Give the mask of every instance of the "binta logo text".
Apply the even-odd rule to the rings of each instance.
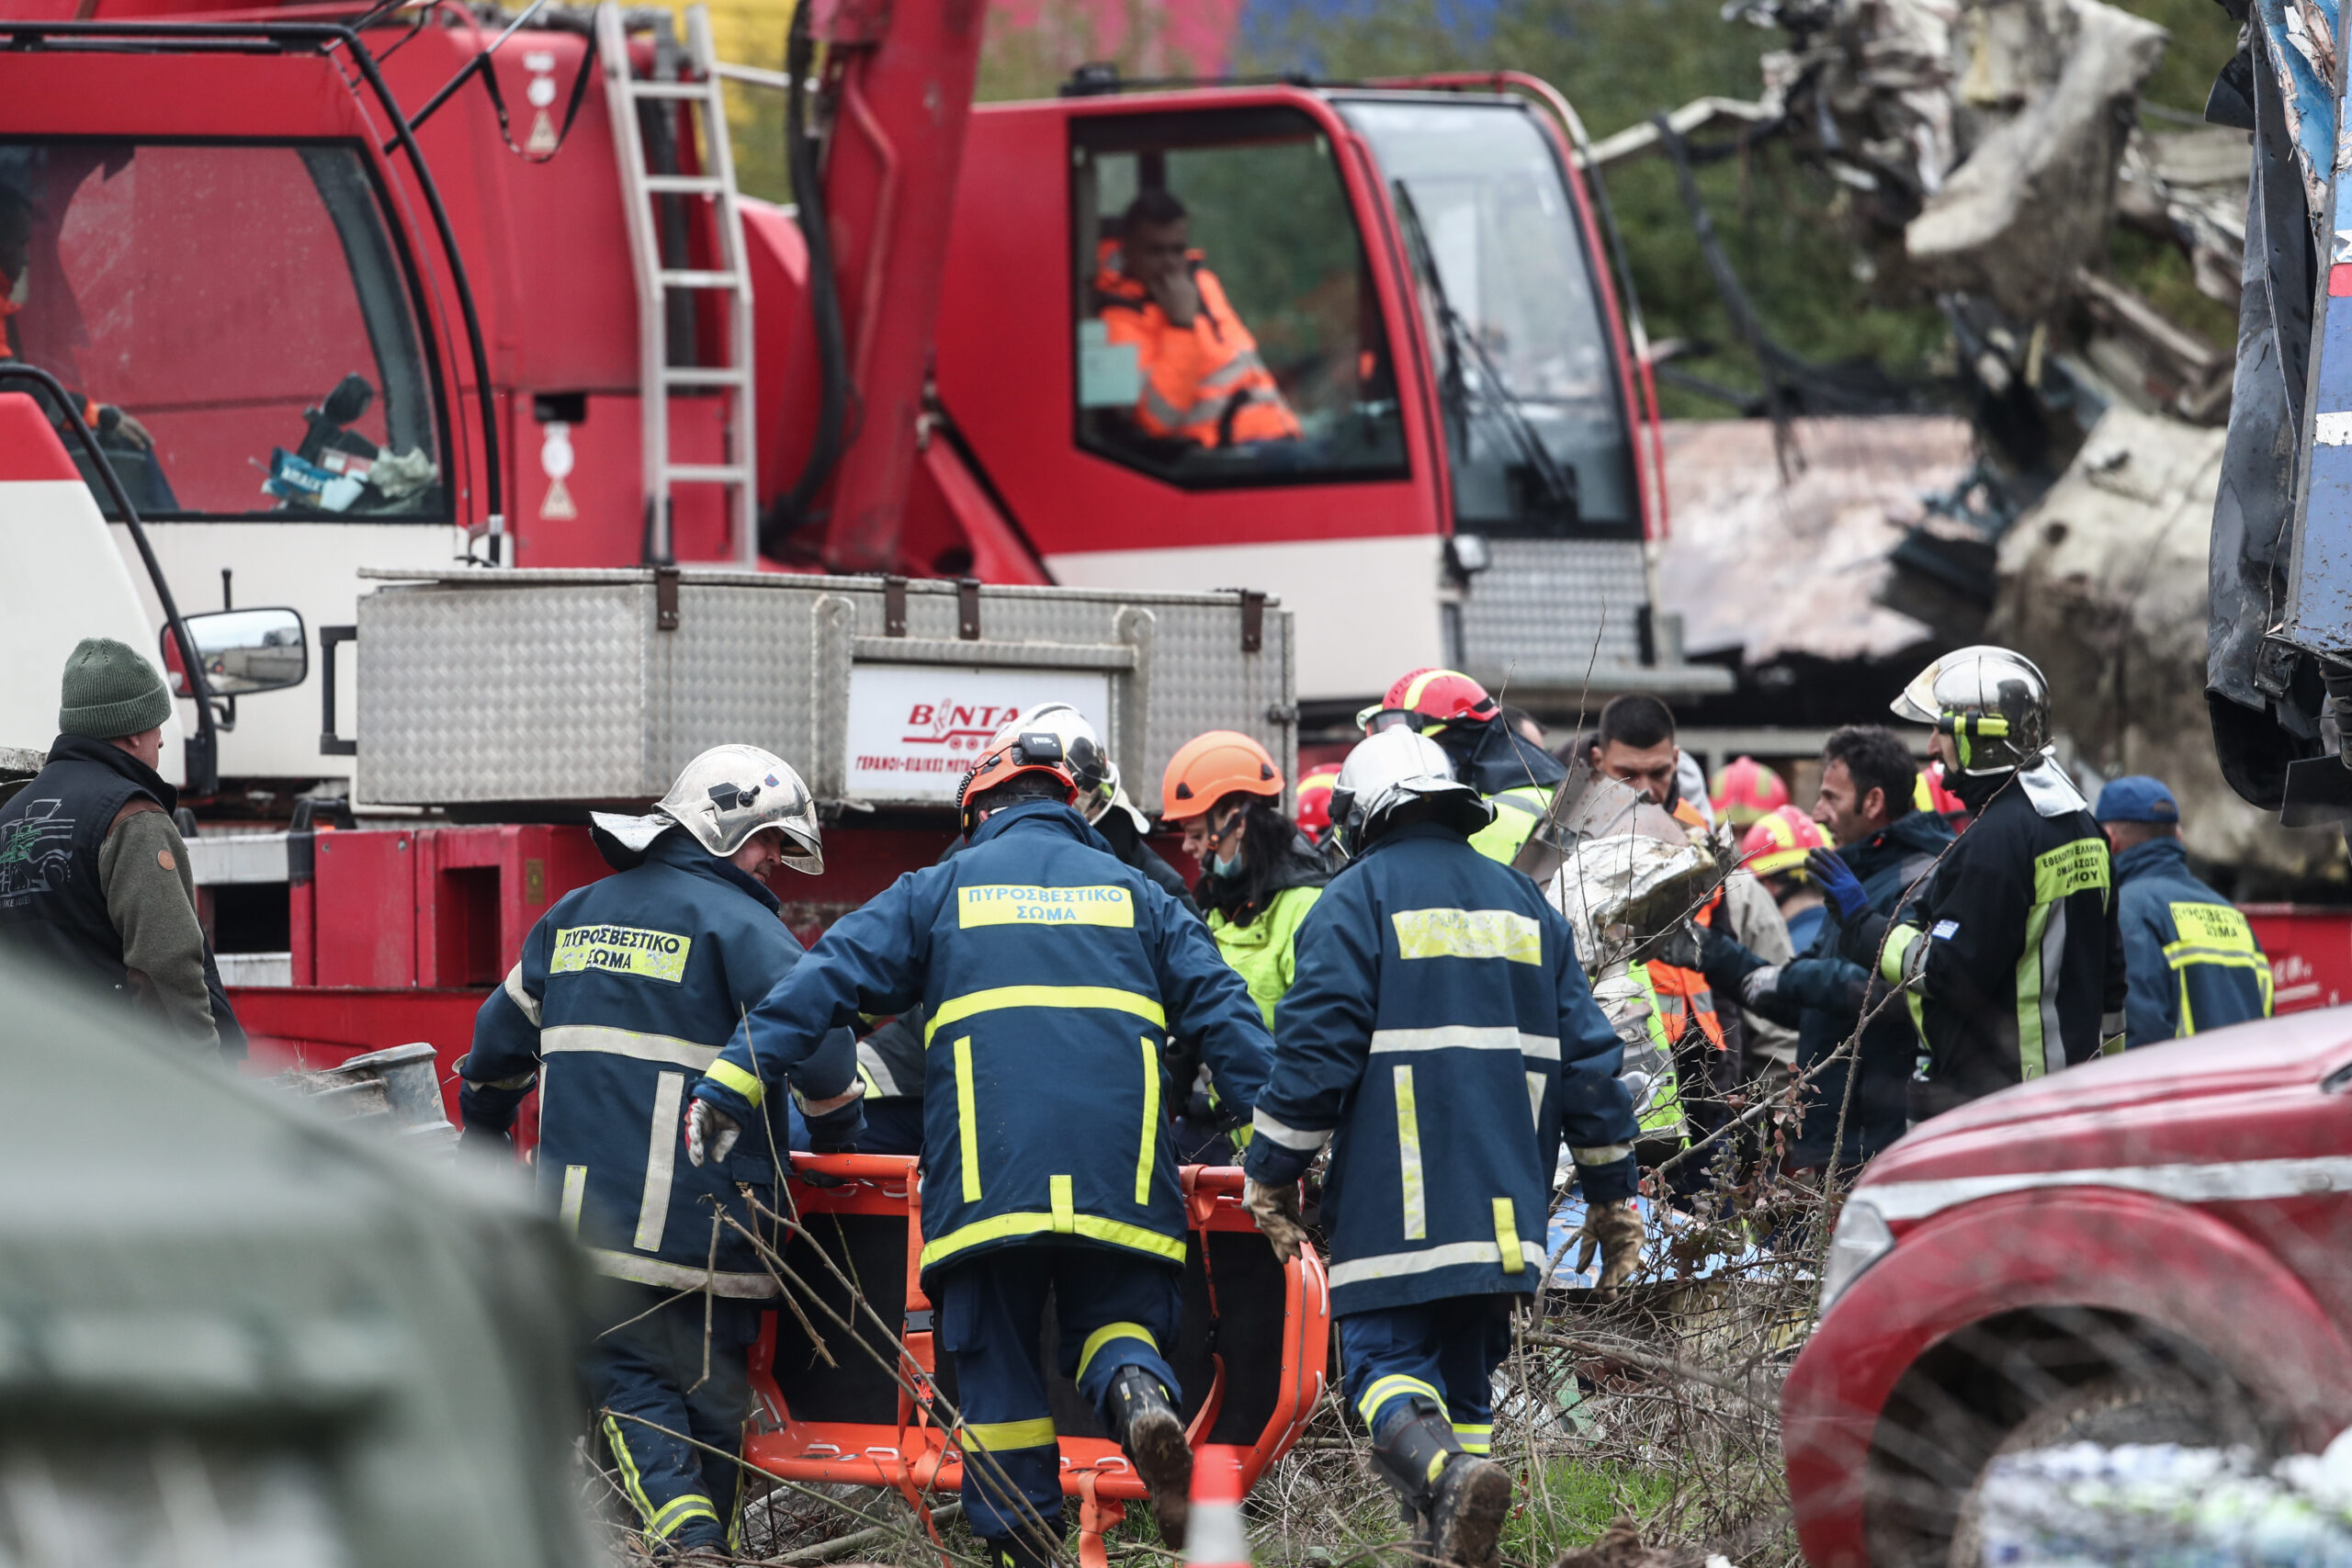
[[[1017,705],[995,705],[964,702],[911,703],[899,737],[902,744],[940,747],[950,751],[978,751],[997,729],[1015,717],[1020,710]]]

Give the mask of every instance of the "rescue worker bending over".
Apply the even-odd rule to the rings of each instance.
[[[1909,1100],[1914,1123],[2007,1086],[2052,1073],[2121,1043],[2125,973],[2109,846],[2077,789],[2048,752],[2051,721],[2047,683],[2033,663],[2006,648],[1978,645],[1944,656],[1918,674],[1891,706],[1900,717],[1934,726],[1933,747],[1947,782],[1974,816],[1919,896],[1897,916],[1875,910],[1860,881],[1832,855],[1815,856],[1813,867],[1841,923],[1840,953],[1905,991],[1922,1045]]]
[[[1474,849],[1503,863],[1510,865],[1550,808],[1555,789],[1567,776],[1564,765],[1507,722],[1501,708],[1476,681],[1453,670],[1424,669],[1409,672],[1392,684],[1381,703],[1358,713],[1358,723],[1367,737],[1392,728],[1407,728],[1434,739],[1448,758],[1453,777],[1496,807],[1492,822],[1471,837]]]
[[[1170,1143],[1162,1051],[1171,1032],[1197,1041],[1225,1103],[1243,1111],[1256,1103],[1271,1044],[1241,979],[1220,958],[1204,926],[1150,879],[1117,860],[1069,804],[1078,791],[1057,735],[1039,730],[984,753],[958,801],[968,848],[950,860],[910,875],[832,927],[806,961],[763,1000],[693,1092],[688,1158],[723,1166],[779,1076],[797,1069],[830,1029],[867,1013],[926,1007],[922,1278],[959,1382],[967,1516],[996,1564],[1042,1564],[1062,1530],[1060,1459],[1038,1347],[1048,1289],[1057,1303],[1060,1371],[1071,1376],[1148,1485],[1163,1539],[1182,1546],[1191,1467],[1176,1378],[1166,1359],[1180,1326],[1186,1224]]]
[[[1298,438],[1301,426],[1258,354],[1256,340],[1233,309],[1219,280],[1189,243],[1189,215],[1181,201],[1164,188],[1143,190],[1124,212],[1119,240],[1104,242],[1095,286],[1095,310],[1111,343],[1135,346],[1142,385],[1134,418],[1143,434],[1211,448]]]
[[[1066,702],[1047,702],[1029,709],[999,729],[987,749],[1001,747],[1025,732],[1052,732],[1063,745],[1065,762],[1079,788],[1075,807],[1123,863],[1154,881],[1190,911],[1199,913],[1180,874],[1147,843],[1149,823],[1125,795],[1117,768],[1090,720]],[[919,1005],[873,1029],[858,1044],[859,1074],[865,1086],[865,1127],[857,1146],[861,1154],[919,1155],[923,1146],[924,1012]],[[963,851],[967,841],[959,835],[942,852],[941,863]]]
[[[1202,734],[1179,748],[1165,771],[1161,794],[1163,820],[1182,826],[1185,849],[1203,869],[1194,889],[1223,957],[1242,977],[1270,1030],[1276,1005],[1294,979],[1295,932],[1331,874],[1320,852],[1279,808],[1283,782],[1274,760],[1258,741],[1235,730]],[[1192,1087],[1183,1112],[1193,1146],[1184,1152],[1184,1163],[1231,1164],[1232,1150],[1220,1134],[1220,1121],[1195,1072],[1179,1072],[1179,1082]]]
[[[2110,781],[2102,791],[2094,813],[2113,849],[2127,975],[2126,1046],[2136,1047],[2271,1016],[2274,998],[2270,968],[2244,915],[2189,872],[2180,835],[2178,805],[2161,781],[2143,774]]]
[[[780,1096],[727,1173],[682,1160],[686,1087],[714,1061],[740,1020],[802,956],[764,880],[780,866],[821,873],[821,834],[814,805],[797,773],[772,753],[731,744],[707,751],[688,764],[650,818],[599,818],[599,846],[620,873],[563,896],[532,929],[518,964],[480,1010],[470,1054],[459,1063],[461,1115],[469,1140],[504,1140],[526,1092],[541,1081],[537,1180],[610,1283],[582,1370],[604,1434],[657,1554],[716,1552],[734,1540],[739,1510],[737,1449],[751,1400],[745,1359],[777,1284],[741,1230],[757,1230],[739,1184],[770,1206],[788,1136]],[[819,1148],[853,1146],[859,1123],[853,1036],[837,1030],[794,1068],[794,1083]]]
[[[1248,1203],[1285,1258],[1301,1245],[1297,1182],[1327,1143],[1331,1150],[1321,1199],[1345,1393],[1372,1433],[1377,1464],[1419,1522],[1422,1552],[1465,1568],[1490,1564],[1511,1494],[1508,1472],[1488,1460],[1493,1376],[1510,1348],[1512,1306],[1534,1294],[1545,1267],[1548,1207],[1560,1145],[1567,1143],[1589,1208],[1579,1268],[1600,1248],[1602,1287],[1613,1290],[1639,1263],[1643,1223],[1634,1210],[1635,1124],[1619,1071],[1623,1047],[1591,997],[1566,923],[1530,879],[1479,855],[1467,841],[1494,810],[1453,777],[1444,751],[1411,731],[1386,730],[1354,748],[1335,793],[1350,796],[1356,857],[1328,886],[1299,933],[1297,977],[1277,1010],[1277,1050],[1246,1164]]]

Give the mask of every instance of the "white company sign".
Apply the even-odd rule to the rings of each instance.
[[[1085,715],[1101,733],[1108,732],[1109,677],[1100,672],[1025,671],[952,666],[857,664],[851,672],[845,786],[851,798],[953,803],[965,775],[999,728],[1026,709],[1048,701],[1067,702]]]

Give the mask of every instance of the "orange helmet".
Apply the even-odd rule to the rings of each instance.
[[[1163,776],[1160,808],[1165,820],[1182,820],[1204,814],[1228,794],[1241,793],[1278,799],[1283,787],[1281,772],[1265,748],[1249,736],[1234,730],[1213,730],[1196,737],[1181,747],[1170,760]]]
[[[1065,757],[1060,738],[1050,730],[1024,732],[991,748],[981,755],[963,779],[956,802],[963,829],[967,836],[977,825],[970,804],[979,795],[1023,774],[1045,774],[1059,782],[1065,804],[1075,802],[1079,788],[1070,763]]]
[[[1717,815],[1744,829],[1760,818],[1791,804],[1791,794],[1777,772],[1743,754],[1714,773],[1708,785],[1709,799]]]
[[[1939,761],[1921,770],[1915,788],[1914,804],[1917,810],[1930,810],[1946,817],[1964,814],[1969,808],[1944,783]]]
[[[1424,733],[1455,721],[1485,722],[1497,717],[1500,708],[1481,684],[1460,671],[1431,668],[1414,671],[1397,680],[1387,691],[1382,702],[1359,711],[1356,721],[1366,735],[1399,725],[1408,725]]]
[[[1807,854],[1812,849],[1835,847],[1826,832],[1808,817],[1785,805],[1758,818],[1748,829],[1742,842],[1742,861],[1746,868],[1760,877],[1801,872]]]
[[[1330,806],[1332,788],[1340,774],[1339,766],[1327,764],[1303,776],[1297,784],[1295,804],[1295,818],[1298,826],[1318,842],[1331,827]]]

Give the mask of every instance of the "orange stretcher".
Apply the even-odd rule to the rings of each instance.
[[[770,1313],[751,1358],[753,1406],[743,1457],[761,1471],[807,1484],[852,1483],[897,1489],[921,1512],[921,1495],[961,1486],[962,1452],[929,1403],[934,1393],[954,1404],[954,1372],[934,1352],[931,1304],[919,1285],[920,1191],[912,1156],[793,1155],[789,1196],[798,1221],[780,1252],[821,1303],[801,1306],[828,1344],[832,1365],[820,1356],[791,1310]],[[1181,1173],[1189,1232],[1182,1328],[1170,1360],[1182,1386],[1182,1406],[1195,1453],[1210,1443],[1230,1447],[1244,1489],[1295,1442],[1323,1393],[1331,1321],[1324,1263],[1311,1249],[1282,1265],[1242,1205],[1243,1176],[1236,1168],[1185,1167]],[[1087,1568],[1104,1568],[1103,1534],[1146,1490],[1069,1381],[1057,1376],[1050,1391],[1065,1495],[1079,1499],[1079,1556]],[[851,1323],[880,1357],[842,1342],[844,1332],[824,1308]],[[853,1287],[903,1342],[894,1343],[852,1301]],[[1045,1326],[1046,1366],[1057,1365],[1056,1327]],[[892,1360],[922,1400],[883,1370]]]

